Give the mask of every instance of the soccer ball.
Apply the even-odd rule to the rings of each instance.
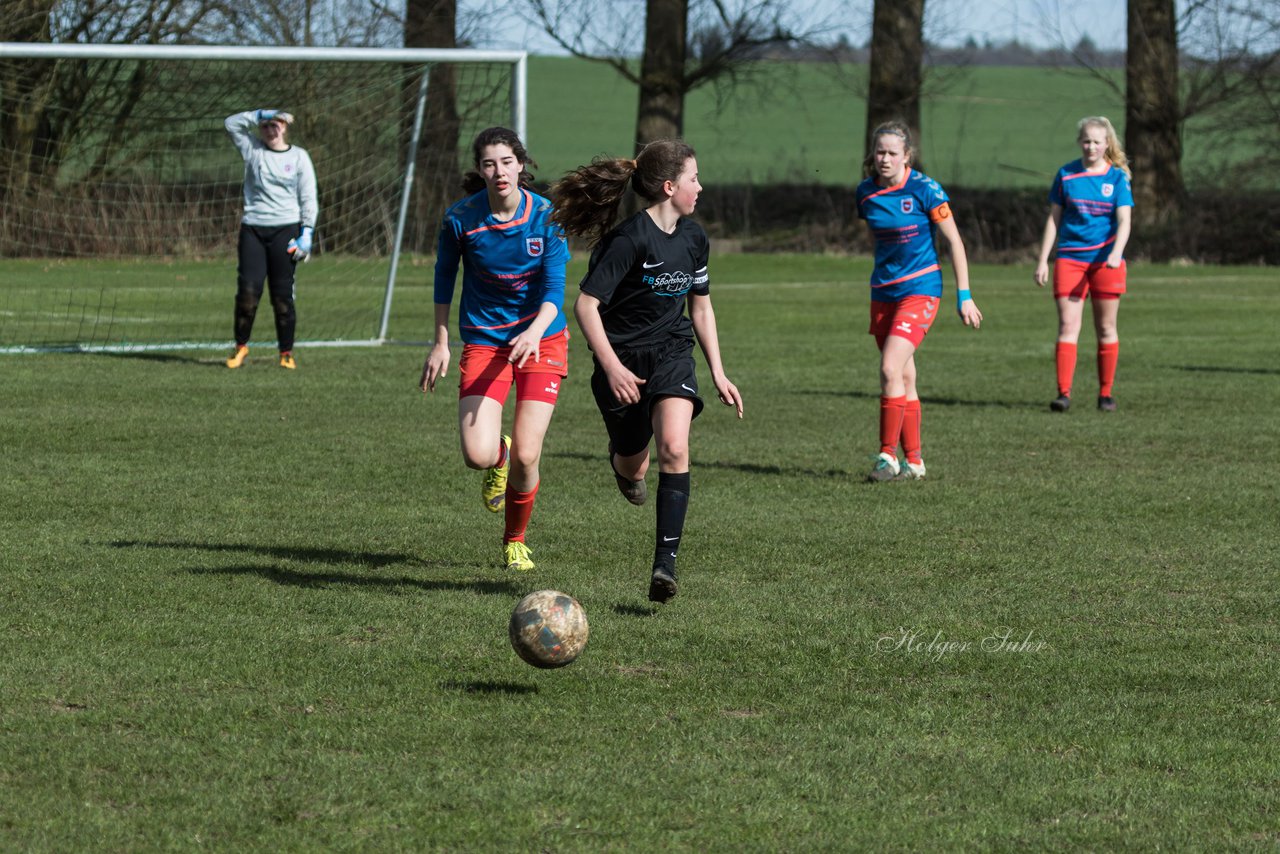
[[[542,590],[528,594],[516,605],[509,622],[509,637],[515,652],[526,662],[536,667],[547,669],[562,667],[574,661],[585,647],[590,632],[585,612],[578,601],[565,593],[553,590]]]

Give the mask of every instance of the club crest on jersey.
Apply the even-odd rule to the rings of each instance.
[[[902,214],[908,214],[912,213],[914,206],[912,198],[905,198],[900,201],[900,206]]]
[[[1108,198],[1112,196],[1114,189],[1114,185],[1110,183],[1103,183],[1101,186],[1101,190],[1102,196]]]
[[[526,247],[528,255],[532,257],[539,257],[543,254],[544,248],[544,241],[542,237],[531,237],[526,239]]]

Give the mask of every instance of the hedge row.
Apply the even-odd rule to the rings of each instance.
[[[743,186],[708,187],[700,199],[697,216],[711,235],[754,252],[786,251],[807,252],[838,251],[870,252],[871,246],[867,228],[856,219],[852,188],[811,185]],[[1209,264],[1280,264],[1280,193],[1235,193],[1217,191],[1191,194],[1183,221],[1157,230],[1136,228],[1128,248],[1127,257],[1159,261],[1180,259]],[[1035,259],[1048,207],[1046,191],[948,188],[952,208],[972,260],[990,262],[1026,261]]]

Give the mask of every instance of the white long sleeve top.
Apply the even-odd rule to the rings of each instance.
[[[265,146],[258,134],[258,110],[236,113],[225,120],[225,128],[244,160],[243,202],[244,206],[243,222],[248,225],[277,226],[295,223],[314,228],[318,217],[318,199],[314,166],[306,150],[293,144],[282,151],[275,151]]]

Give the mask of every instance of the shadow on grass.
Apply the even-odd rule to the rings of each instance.
[[[698,469],[718,469],[735,471],[750,474],[818,478],[823,479],[848,477],[848,472],[836,469],[819,470],[739,462],[714,461],[695,459],[692,463],[692,467]],[[544,453],[544,456],[565,459],[573,459],[587,461],[599,461],[607,473],[606,454],[602,451],[597,454],[575,451],[563,451],[551,453]],[[652,464],[650,471],[656,471],[656,464]]]
[[[246,543],[200,543],[185,541],[143,541],[117,540],[110,543],[112,547],[123,548],[171,549],[226,553],[237,553],[244,552],[276,558],[328,564],[354,564],[377,568],[398,564],[406,564],[422,566],[450,566],[444,561],[426,561],[406,554],[396,553],[353,551],[324,548],[311,548],[287,546],[268,546]]]
[[[1280,375],[1280,369],[1270,368],[1231,367],[1186,365],[1177,365],[1172,367],[1177,370],[1189,372],[1222,373],[1227,373],[1257,375]]]
[[[1046,407],[1041,402],[1000,400],[996,399],[986,400],[969,400],[956,398],[921,395],[920,400],[923,405],[1016,409],[1042,409]],[[801,389],[794,393],[811,396],[874,400],[879,401],[880,393],[850,390]]]
[[[340,572],[312,573],[277,567],[253,566],[195,567],[186,571],[201,574],[256,575],[278,584],[307,588],[323,589],[332,585],[348,585],[390,588],[407,586],[434,591],[468,591],[487,595],[518,596],[522,588],[513,582],[504,580],[457,580],[416,578],[411,576],[383,577]],[[149,541],[117,540],[110,543],[113,548],[163,549],[221,553],[245,553],[278,559],[317,564],[362,566],[377,570],[393,565],[406,565],[430,568],[452,569],[457,565],[443,560],[426,560],[401,553],[353,551],[335,549],[261,545],[245,543],[200,543],[185,541]]]
[[[185,363],[201,367],[217,367],[225,370],[225,357],[209,356],[181,355],[173,353],[141,351],[137,352],[124,351],[120,352],[109,351],[86,354],[91,355],[114,358],[140,360],[161,363]]]
[[[188,573],[203,575],[227,575],[256,576],[280,585],[311,589],[327,589],[332,586],[346,586],[386,588],[414,587],[427,591],[460,591],[508,597],[516,597],[522,588],[510,581],[421,579],[408,576],[380,577],[338,572],[310,573],[276,567],[256,566],[231,566],[227,567],[191,567],[186,569]]]
[[[660,610],[657,605],[640,606],[629,604],[614,604],[611,609],[617,614],[627,617],[647,617],[656,615]]]
[[[473,680],[469,681],[451,681],[443,683],[441,687],[447,690],[454,690],[469,694],[506,695],[513,695],[534,694],[538,692],[537,686],[521,684],[510,682],[498,682],[483,680]]]

